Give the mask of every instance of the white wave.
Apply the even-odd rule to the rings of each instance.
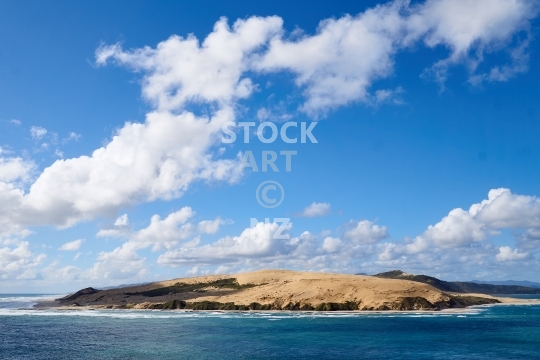
[[[0,297],[0,309],[10,309],[27,308],[31,308],[39,302],[44,301],[51,301],[65,295],[53,295],[49,294],[45,295],[32,295],[12,294],[14,295],[6,294],[2,294]]]
[[[436,317],[440,316],[447,317],[461,317],[465,315],[478,315],[483,311],[470,311],[450,314],[432,313],[427,314],[417,313],[384,313],[346,312],[259,312],[257,311],[235,312],[197,311],[187,310],[167,311],[159,310],[82,310],[78,309],[68,310],[43,309],[43,310],[4,308],[0,308],[0,317],[5,316],[69,316],[92,317],[104,317],[124,319],[150,319],[189,318],[214,318],[233,319],[256,318],[272,320],[303,318],[358,318],[367,317],[372,318],[377,317]]]
[[[53,300],[57,298],[65,296],[66,295],[53,295],[49,294],[47,295],[27,295],[29,296],[21,295],[10,296],[8,295],[1,295],[0,298],[0,303],[7,302],[31,302],[44,301]]]

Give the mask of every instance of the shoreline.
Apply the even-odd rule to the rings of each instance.
[[[14,309],[18,310],[49,311],[130,311],[142,312],[185,313],[271,313],[298,314],[318,314],[322,313],[327,314],[392,314],[439,314],[466,313],[472,310],[500,306],[540,306],[540,299],[533,299],[505,298],[491,297],[500,300],[508,300],[497,303],[477,305],[473,305],[461,308],[450,308],[438,310],[418,309],[420,310],[346,310],[326,311],[304,310],[222,310],[176,309],[123,308],[119,307],[110,307],[116,305],[82,306],[70,306],[62,305],[57,301],[51,301],[39,302],[35,304],[30,308]]]
[[[402,313],[406,312],[439,313],[467,312],[479,305],[493,304],[540,305],[540,299],[529,299],[489,295],[472,292],[451,292],[443,291],[425,283],[403,279],[392,279],[370,276],[343,274],[304,272],[285,270],[257,270],[259,271],[227,275],[209,275],[187,278],[179,278],[147,284],[102,290],[89,287],[59,298],[35,299],[33,310],[134,310],[231,311],[273,311],[300,313],[321,312],[369,313]]]

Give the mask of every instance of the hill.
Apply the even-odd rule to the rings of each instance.
[[[393,279],[381,277],[278,270],[263,270],[233,275],[219,275],[184,278],[116,289],[102,290],[87,288],[57,300],[55,305],[63,307],[77,307],[127,309],[182,309],[205,310],[307,310],[311,311],[354,310],[437,310],[501,302],[493,297],[459,296],[450,295],[428,284],[402,279]]]
[[[536,288],[540,289],[540,283],[537,282],[525,281],[508,280],[504,281],[487,281],[473,280],[470,282],[482,284],[501,285],[505,285],[522,286],[532,288]]]
[[[412,281],[428,284],[442,291],[449,292],[463,293],[496,294],[540,294],[540,289],[536,288],[514,285],[496,285],[471,282],[451,282],[445,281],[426,275],[418,275],[408,274],[400,270],[395,270],[374,275],[374,277],[389,279],[396,279]]]

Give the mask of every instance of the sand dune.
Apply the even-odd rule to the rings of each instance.
[[[229,275],[217,275],[182,278],[135,286],[105,290],[99,290],[88,288],[58,300],[53,305],[63,307],[118,308],[187,309],[264,310],[438,310],[450,308],[460,308],[470,305],[499,302],[498,299],[486,295],[458,294],[446,293],[427,284],[408,280],[390,279],[370,276],[282,270],[262,270]]]

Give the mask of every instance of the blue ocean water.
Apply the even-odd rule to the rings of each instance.
[[[540,305],[510,305],[472,308],[462,313],[370,313],[238,312],[195,312],[144,310],[59,311],[43,310],[17,310],[45,297],[36,295],[30,296],[0,296],[0,358],[5,359],[446,359],[540,359]]]

